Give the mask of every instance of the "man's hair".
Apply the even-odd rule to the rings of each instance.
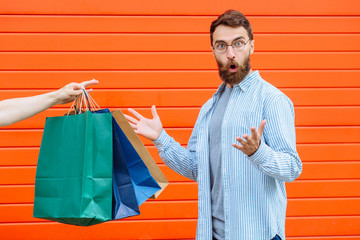
[[[212,22],[210,29],[210,34],[211,46],[213,42],[213,34],[216,28],[220,25],[225,25],[231,27],[244,27],[247,32],[250,39],[251,40],[253,40],[253,36],[252,29],[250,23],[246,17],[240,12],[236,10],[228,10],[225,12]]]

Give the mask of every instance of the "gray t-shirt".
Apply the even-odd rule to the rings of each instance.
[[[223,194],[222,178],[221,167],[221,127],[226,108],[232,91],[232,88],[225,87],[216,105],[210,121],[209,130],[210,131],[209,138],[209,151],[210,172],[211,206],[212,213],[213,235],[215,238],[220,240],[225,239],[224,224]]]

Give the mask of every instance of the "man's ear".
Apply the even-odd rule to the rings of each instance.
[[[251,49],[250,54],[253,54],[254,50],[254,44],[255,40],[252,40],[250,46]]]
[[[217,57],[213,48],[212,49],[212,53],[214,58],[217,60]]]
[[[212,46],[211,47],[212,53],[214,57],[216,57],[215,54],[215,52]]]

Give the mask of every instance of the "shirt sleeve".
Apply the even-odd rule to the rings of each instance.
[[[264,117],[267,121],[265,125],[261,142],[257,151],[249,157],[250,161],[261,171],[265,174],[280,180],[288,182],[294,181],[302,172],[302,163],[296,151],[296,139],[294,118],[295,120],[293,105],[291,101],[284,95],[279,95],[275,99],[265,106]]]
[[[184,148],[163,130],[157,140],[153,141],[154,144],[158,150],[160,156],[166,165],[178,173],[192,180],[196,181],[197,177],[197,166],[195,150],[196,142],[196,127],[195,127],[189,140],[187,148]]]

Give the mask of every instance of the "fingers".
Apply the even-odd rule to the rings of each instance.
[[[95,79],[92,80],[86,81],[85,81],[81,83],[76,83],[74,82],[67,85],[66,87],[70,88],[75,91],[78,90],[84,89],[89,86],[99,83],[99,81]],[[91,92],[92,90],[93,89],[89,89],[88,91],[87,89],[87,92]]]
[[[130,125],[136,134],[141,134],[139,130],[138,129],[137,125],[130,122],[129,123]]]
[[[257,130],[254,126],[250,128],[251,132],[251,136],[247,135],[248,134],[243,134],[242,137],[236,137],[236,141],[240,142],[238,143],[240,144],[233,143],[232,146],[239,150],[240,150],[245,154],[249,156],[250,156],[256,152],[260,145],[260,143],[264,129],[265,125],[267,121],[263,120],[260,124],[258,129]]]
[[[80,86],[80,84],[78,84],[75,86],[74,84],[73,87],[69,93],[72,97],[73,99],[71,100],[76,100],[74,99],[80,95],[84,94],[84,93],[81,86]],[[87,93],[89,93],[93,91],[93,89],[90,89],[86,90]],[[81,87],[79,88],[77,88],[77,86],[79,86]],[[79,89],[80,90],[76,90],[76,88]]]
[[[242,138],[238,137],[235,139],[238,141],[243,145],[247,143],[251,143],[255,141],[260,141],[260,139],[261,139],[265,124],[266,124],[266,120],[264,120],[260,123],[258,131],[255,127],[252,127],[250,128],[252,135],[250,136],[246,134],[243,135]],[[246,141],[242,140],[245,139]]]
[[[141,115],[141,114],[134,110],[130,108],[129,107],[128,111],[133,114],[133,115],[139,119],[145,118]]]
[[[258,134],[255,127],[251,127],[250,129],[252,134],[251,137],[252,139],[257,140],[258,138]]]
[[[84,92],[81,90],[73,90],[73,94],[76,98],[76,96],[81,94]]]
[[[133,124],[133,125],[138,123],[138,120],[126,114],[124,114],[125,118],[129,121],[130,125]]]
[[[247,144],[248,142],[243,139],[239,137],[236,137],[236,140],[243,146]],[[249,140],[249,136],[248,135],[244,136],[247,137]]]
[[[248,143],[246,141],[239,137],[236,137],[236,139],[240,144],[233,143],[232,146],[238,149],[239,150],[243,151],[244,150],[244,146]]]
[[[94,79],[93,80],[87,81],[85,81],[81,83],[75,83],[75,82],[67,84],[67,85],[57,91],[63,96],[61,97],[60,95],[60,102],[64,102],[62,101],[68,102],[74,100],[76,97],[77,96],[82,94],[85,87],[96,84],[100,81]],[[92,89],[90,89],[86,91],[88,92],[88,93],[92,91]]]
[[[243,143],[247,143],[253,141],[254,136],[252,134],[251,138],[249,135],[245,134],[241,137],[243,138],[238,138],[240,139],[237,141],[241,142],[239,140],[243,141],[245,142]],[[242,140],[244,139],[247,141]]]
[[[233,143],[233,144],[231,145],[237,149],[242,151],[243,150],[243,146]]]
[[[79,84],[84,88],[85,88],[92,85],[100,83],[99,82],[99,81],[95,79],[91,79],[93,80],[85,81]]]
[[[240,144],[233,143],[232,146],[239,150],[240,150],[245,154],[249,156],[251,155],[257,150],[256,141],[255,141],[249,136],[245,134],[243,136],[244,139],[240,138],[241,137],[236,137],[236,139],[239,143]]]
[[[137,130],[137,126],[134,124],[130,122],[129,121],[130,126],[134,129],[132,130]]]
[[[252,132],[251,138],[256,141],[259,141],[261,139],[265,125],[267,121],[268,120],[263,120],[260,124],[258,129],[257,131],[255,127],[251,127],[250,130],[251,128],[251,134]]]

